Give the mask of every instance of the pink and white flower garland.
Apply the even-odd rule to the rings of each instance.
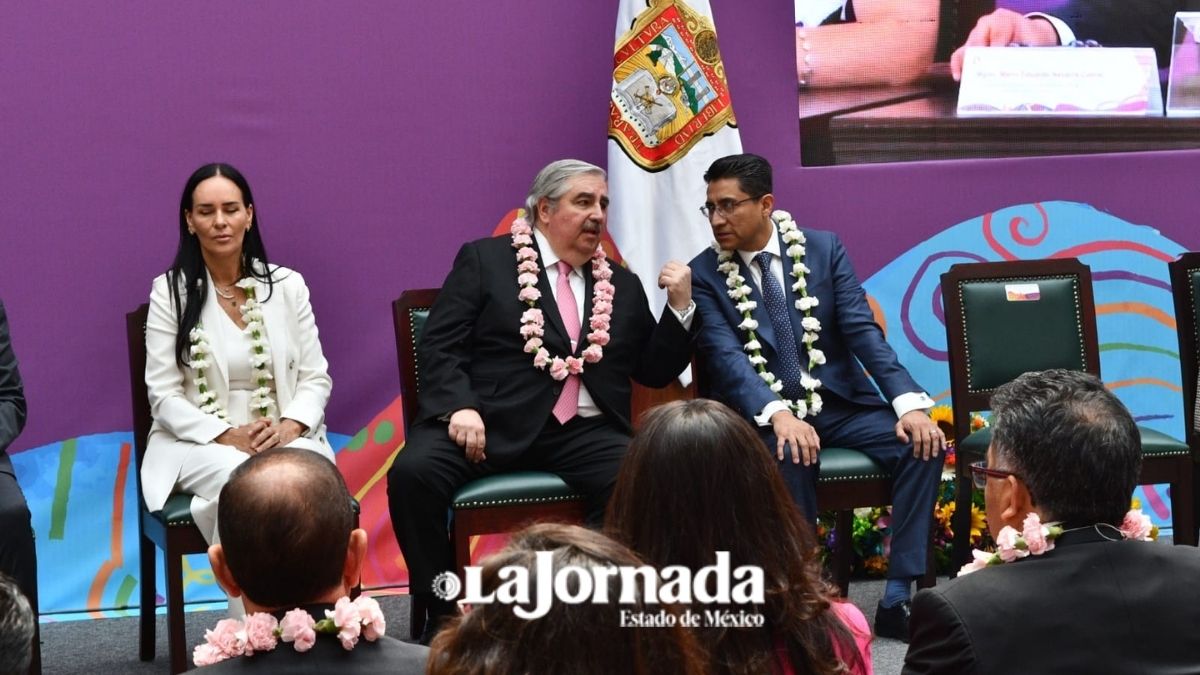
[[[250,337],[250,361],[252,372],[252,381],[258,386],[251,392],[250,407],[262,417],[273,417],[275,410],[275,402],[270,382],[274,378],[268,365],[272,362],[261,305],[256,299],[254,279],[246,277],[235,284],[246,292],[246,301],[238,308],[247,326],[242,331]],[[228,413],[220,404],[208,381],[205,370],[210,367],[211,345],[203,325],[199,323],[189,332],[190,348],[189,367],[193,369],[198,390],[197,404],[201,411],[216,416],[224,421],[229,422]]]
[[[333,610],[325,610],[325,618],[317,622],[308,612],[298,608],[287,612],[281,621],[267,613],[254,613],[246,616],[244,622],[233,619],[222,619],[213,629],[206,631],[205,642],[195,647],[192,660],[196,666],[205,666],[238,656],[249,656],[256,653],[275,650],[280,640],[292,643],[296,652],[306,652],[313,647],[318,633],[336,635],[345,650],[353,650],[360,637],[373,642],[385,634],[386,621],[376,599],[360,596],[352,601],[347,596],[338,600]]]
[[[541,370],[549,366],[551,376],[556,380],[563,380],[570,375],[583,373],[584,363],[597,363],[603,358],[603,348],[610,340],[611,315],[616,287],[611,283],[612,271],[602,246],[598,246],[591,259],[593,280],[592,311],[589,323],[591,331],[587,335],[588,346],[582,351],[581,357],[571,356],[564,357],[552,356],[543,344],[544,328],[544,311],[536,306],[541,294],[537,287],[540,270],[537,251],[533,247],[532,228],[524,216],[516,218],[511,227],[512,245],[516,250],[519,291],[518,298],[530,307],[522,313],[520,333],[525,340],[524,351],[533,355],[533,365]]]
[[[972,550],[973,560],[962,567],[957,575],[961,576],[991,566],[1013,561],[1032,555],[1041,555],[1055,547],[1054,541],[1065,532],[1058,522],[1042,524],[1037,513],[1029,513],[1023,521],[1021,533],[1011,526],[1004,526],[995,538],[997,550],[991,553],[976,549]],[[1124,539],[1143,541],[1153,540],[1157,533],[1149,518],[1138,509],[1131,509],[1125,516],[1119,530]]]
[[[805,392],[804,398],[795,400],[782,399],[799,419],[817,415],[822,409],[822,399],[816,391],[822,383],[809,375],[815,367],[827,361],[822,350],[815,348],[821,326],[819,320],[811,312],[819,303],[819,299],[807,293],[806,274],[811,271],[803,262],[806,240],[788,211],[776,210],[771,215],[787,248],[785,252],[793,261],[791,274],[795,280],[791,288],[797,296],[794,307],[804,314],[800,324],[804,330],[801,340],[805,346],[808,359],[807,371],[801,374],[801,385]],[[767,360],[762,354],[757,334],[758,322],[751,317],[757,303],[749,298],[752,290],[740,273],[738,263],[733,259],[734,251],[722,250],[715,241],[712,245],[718,256],[718,270],[726,275],[727,292],[744,319],[737,327],[747,334],[743,349],[748,353],[748,360],[774,393],[778,394],[783,388],[783,383],[766,368]]]

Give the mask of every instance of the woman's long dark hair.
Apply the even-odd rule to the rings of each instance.
[[[188,179],[182,193],[179,214],[179,243],[173,263],[167,271],[168,286],[177,317],[176,362],[183,369],[190,356],[190,332],[196,326],[208,295],[208,281],[198,237],[188,232],[187,214],[193,208],[193,194],[199,183],[215,176],[222,176],[233,182],[241,190],[243,206],[248,208],[254,205],[252,193],[244,176],[231,165],[224,163],[210,163],[199,168]],[[264,301],[273,294],[273,279],[264,245],[261,238],[257,209],[253,211],[250,229],[244,235],[241,258],[241,276],[255,276],[268,285],[268,294]],[[180,288],[185,291],[181,297]]]
[[[619,604],[616,599],[625,593],[619,576],[608,576],[608,602],[572,604],[554,600],[547,615],[530,621],[515,615],[511,606],[499,602],[480,605],[451,621],[432,642],[427,671],[428,675],[523,675],[531,673],[571,673],[575,675],[608,675],[613,672],[632,675],[698,675],[705,672],[704,654],[695,637],[678,619],[681,608],[671,605],[654,605],[638,589],[632,594],[633,604]],[[532,587],[538,584],[537,553],[551,552],[552,572],[573,566],[584,570],[617,566],[641,567],[642,561],[625,546],[597,532],[579,526],[545,523],[531,526],[515,534],[503,550],[480,563],[483,594],[491,594],[507,581],[502,569],[517,567],[527,569]],[[671,623],[662,627],[622,628],[622,614],[649,614],[661,610],[672,617]],[[522,603],[527,611],[533,603]],[[580,590],[576,581],[571,590]]]
[[[790,497],[775,462],[754,429],[734,411],[712,400],[676,401],[653,409],[644,416],[619,473],[606,518],[606,531],[657,568],[679,564],[694,570],[715,563],[715,551],[729,551],[731,567],[754,564],[763,568],[766,594],[764,606],[744,609],[764,614],[766,628],[698,628],[701,643],[708,648],[714,673],[772,673],[777,641],[785,645],[793,667],[801,673],[842,673],[839,653],[851,669],[861,666],[861,656],[850,633],[830,607],[834,591],[823,578],[815,536]]]

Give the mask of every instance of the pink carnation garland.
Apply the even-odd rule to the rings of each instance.
[[[345,650],[352,650],[361,637],[373,642],[385,634],[386,622],[378,602],[373,598],[361,596],[352,601],[347,597],[340,598],[332,610],[326,610],[324,618],[317,622],[308,612],[298,608],[288,611],[281,621],[266,613],[248,614],[243,622],[233,619],[223,619],[211,630],[206,631],[205,642],[195,647],[192,660],[196,666],[205,666],[238,656],[246,656],[274,650],[280,641],[291,642],[296,652],[306,652],[314,646],[317,633],[335,634]]]
[[[1044,554],[1055,547],[1054,541],[1065,532],[1058,522],[1042,524],[1037,513],[1029,513],[1023,521],[1021,533],[1011,526],[1004,526],[995,538],[997,549],[994,553],[973,549],[972,554],[972,561],[963,566],[957,575],[961,576],[990,566],[1014,561],[1031,555],[1036,556]],[[1129,540],[1148,541],[1155,537],[1156,531],[1149,518],[1138,509],[1131,509],[1125,516],[1119,530],[1122,537]]]
[[[533,355],[533,365],[539,369],[548,369],[554,380],[565,380],[568,376],[582,374],[585,363],[598,363],[603,357],[603,348],[610,341],[611,315],[616,287],[611,283],[612,271],[602,246],[598,246],[591,259],[593,280],[592,312],[589,323],[588,345],[581,353],[582,358],[573,356],[561,357],[551,355],[544,345],[544,313],[536,305],[542,294],[536,287],[539,276],[538,253],[533,247],[532,227],[524,217],[518,217],[511,226],[512,245],[516,250],[518,283],[521,287],[517,298],[530,307],[522,313],[520,333],[525,342],[524,351]]]

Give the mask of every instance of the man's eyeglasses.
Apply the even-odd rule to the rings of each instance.
[[[699,208],[700,212],[707,218],[711,219],[714,215],[718,214],[729,216],[741,204],[759,199],[761,197],[749,197],[741,200],[726,199],[714,204],[710,202],[705,204]]]
[[[970,464],[970,469],[974,486],[979,489],[985,489],[988,478],[1004,479],[1010,476],[1015,476],[1019,478],[1021,477],[1013,472],[1005,470],[988,468],[986,460]]]

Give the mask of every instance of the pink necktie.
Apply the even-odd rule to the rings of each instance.
[[[558,278],[556,286],[556,302],[559,308],[562,320],[571,341],[571,350],[572,356],[576,349],[581,329],[577,303],[570,285],[570,275],[573,271],[570,264],[561,260],[557,262],[558,270]],[[562,390],[553,410],[553,415],[563,425],[577,414],[580,385],[579,375],[569,375],[562,383]]]

